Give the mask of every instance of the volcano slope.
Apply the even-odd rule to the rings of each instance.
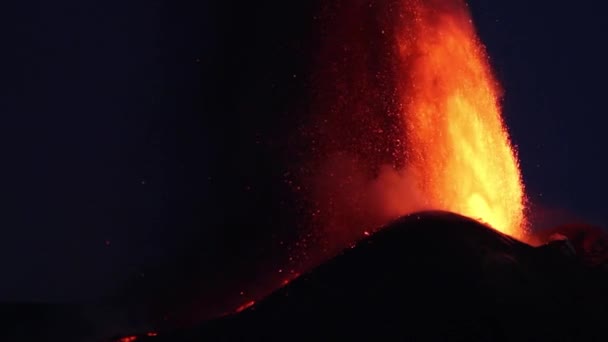
[[[608,315],[608,277],[603,267],[590,264],[563,240],[538,247],[533,247],[506,236],[476,221],[454,214],[442,212],[424,212],[403,217],[308,273],[301,276],[255,305],[239,313],[208,322],[194,329],[161,333],[157,336],[140,339],[157,341],[318,340],[452,340],[472,341],[605,340],[604,320]]]

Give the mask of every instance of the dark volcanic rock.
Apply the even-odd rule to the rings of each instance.
[[[432,212],[410,215],[395,222],[309,273],[302,276],[257,304],[239,314],[208,322],[195,329],[165,333],[149,339],[157,341],[316,340],[412,340],[513,341],[563,340],[579,341],[604,340],[604,319],[608,316],[606,291],[608,283],[606,273],[597,267],[590,267],[578,254],[568,253],[560,241],[536,248],[515,240],[477,222],[454,214]]]
[[[159,332],[156,336],[143,336],[122,341],[285,341],[348,340],[387,341],[391,340],[508,341],[605,341],[605,320],[608,316],[608,274],[605,270],[606,240],[603,231],[583,226],[560,227],[545,233],[544,240],[553,242],[539,247],[533,247],[513,239],[475,221],[458,215],[440,212],[426,212],[403,217],[325,263],[296,279],[255,305],[237,314],[206,322],[195,328]],[[0,305],[0,318],[5,324],[0,331],[0,341],[95,341],[104,339],[108,317],[116,318],[114,310],[91,307],[6,305]]]
[[[573,248],[579,256],[582,262],[590,266],[608,269],[608,236],[602,228],[583,224],[569,224],[559,226],[544,232],[542,238],[547,239],[553,236],[562,236],[568,239]]]

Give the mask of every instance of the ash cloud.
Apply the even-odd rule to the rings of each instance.
[[[329,157],[315,177],[314,196],[317,200],[314,212],[316,227],[320,228],[327,239],[329,250],[338,249],[360,238],[366,231],[371,232],[394,219],[409,213],[429,209],[422,193],[419,189],[414,172],[406,168],[399,169],[387,164],[381,165],[372,173],[366,171],[368,167],[362,160],[348,153],[338,153]]]

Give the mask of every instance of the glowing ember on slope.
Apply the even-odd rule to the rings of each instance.
[[[118,340],[120,342],[132,342],[137,340],[137,336],[125,336],[127,337],[123,337]]]
[[[483,46],[477,38],[465,4],[459,0],[438,1],[405,0],[405,14],[409,17],[396,32],[404,81],[400,85],[400,92],[403,99],[403,121],[408,148],[407,160],[422,192],[433,208],[451,211],[484,221],[501,232],[520,238],[524,236],[524,193],[517,161],[501,116],[498,100],[498,86],[491,72]]]
[[[250,301],[248,302],[247,302],[237,308],[236,308],[235,312],[238,313],[239,313],[255,305],[255,301]]]

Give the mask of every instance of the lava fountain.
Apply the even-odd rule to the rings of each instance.
[[[510,236],[526,241],[525,196],[517,158],[500,111],[500,88],[491,70],[487,54],[477,35],[466,2],[459,0],[391,0],[373,2],[364,0],[336,1],[329,8],[325,27],[316,83],[316,108],[313,104],[312,133],[307,136],[312,142],[315,164],[308,168],[316,171],[312,178],[313,226],[322,228],[327,241],[338,249],[369,230],[383,225],[400,216],[421,210],[445,210],[477,219]]]
[[[404,14],[407,18],[396,31],[401,73],[400,95],[403,100],[403,116],[407,145],[407,160],[422,192],[432,207],[457,213],[477,219],[512,237],[523,238],[525,230],[524,207],[525,197],[516,155],[510,141],[502,118],[498,101],[499,87],[492,74],[484,47],[477,38],[471,19],[465,4],[459,0],[439,1],[405,0]]]

